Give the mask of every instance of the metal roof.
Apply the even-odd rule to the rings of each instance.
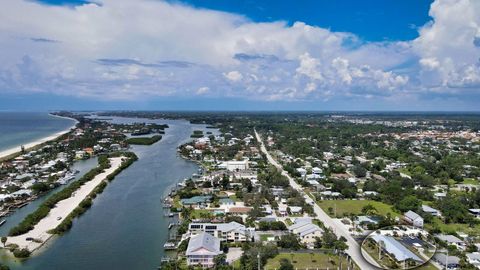
[[[395,257],[397,261],[404,261],[408,259],[411,259],[416,261],[423,262],[423,260],[416,255],[393,237],[389,236],[381,235],[375,235],[371,237],[374,241],[378,243],[382,241],[383,243],[384,250]]]
[[[187,256],[194,255],[210,255],[215,256],[222,253],[220,250],[220,240],[217,238],[207,233],[203,232],[199,234],[190,238],[186,253]]]

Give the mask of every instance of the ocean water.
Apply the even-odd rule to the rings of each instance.
[[[179,156],[176,149],[179,145],[191,140],[190,136],[194,130],[212,131],[217,134],[217,130],[207,129],[205,125],[195,125],[183,120],[157,120],[122,118],[113,118],[111,122],[118,123],[149,122],[170,125],[161,141],[149,146],[134,146],[131,150],[138,154],[139,160],[116,176],[115,180],[108,184],[103,193],[96,197],[91,208],[73,222],[73,227],[65,234],[49,242],[46,247],[37,255],[23,261],[5,256],[0,250],[0,262],[9,265],[12,270],[66,270],[104,270],[108,269],[123,270],[156,270],[165,254],[163,247],[169,236],[168,224],[172,221],[168,217],[164,217],[164,210],[162,206],[162,199],[176,183],[191,176],[198,171],[198,165]],[[28,213],[18,212],[7,218],[13,220],[22,220],[15,215],[24,215]]]
[[[64,130],[72,126],[75,122],[74,120],[52,116],[45,112],[0,112],[0,151],[6,150],[29,143],[54,134]]]

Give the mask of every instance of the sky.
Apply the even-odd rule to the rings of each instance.
[[[156,110],[309,110],[478,111],[480,98],[480,0],[404,0],[400,1],[312,0],[98,0],[91,1],[73,0],[7,0],[0,3],[0,110],[93,110],[97,109]]]

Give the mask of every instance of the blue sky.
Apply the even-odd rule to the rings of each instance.
[[[16,0],[4,3],[0,13],[0,47],[0,110],[106,109],[277,110],[477,110],[480,94],[480,2],[474,0],[330,1],[308,0],[299,1],[249,0],[187,0],[183,1],[127,0],[44,0],[40,1]]]
[[[308,24],[342,32],[349,32],[354,33],[366,41],[401,40],[408,40],[418,37],[418,32],[416,28],[423,25],[431,19],[428,15],[431,0],[404,0],[400,1],[384,0],[371,0],[367,1],[349,0],[338,0],[334,1],[322,0],[285,1],[271,0],[260,1],[252,0],[228,0],[224,1],[212,0],[189,0],[183,2],[199,8],[205,8],[243,14],[255,21],[259,22],[283,20],[291,24],[297,21],[302,21]]]

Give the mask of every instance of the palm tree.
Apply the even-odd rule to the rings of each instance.
[[[5,245],[7,241],[7,237],[6,236],[2,236],[4,237],[1,237],[1,241],[4,247],[5,247]]]

